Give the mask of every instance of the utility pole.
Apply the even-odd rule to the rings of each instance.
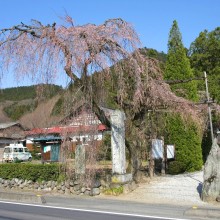
[[[210,103],[210,99],[208,89],[208,84],[207,75],[205,71],[204,74],[206,89],[206,93],[208,106],[208,110],[209,118],[210,126],[211,134],[212,142],[213,144],[214,137],[213,130],[212,119],[211,110]]]

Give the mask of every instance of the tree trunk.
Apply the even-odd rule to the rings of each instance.
[[[132,143],[133,144],[129,143],[130,144],[126,144],[127,148],[129,152],[129,156],[128,160],[129,164],[128,165],[127,172],[133,173],[132,174],[133,178],[135,182],[140,182],[141,178],[141,169],[140,171],[141,165],[141,149],[138,145],[136,142],[136,144]],[[127,140],[126,143],[128,143]]]

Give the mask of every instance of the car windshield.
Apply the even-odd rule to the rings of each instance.
[[[11,148],[5,148],[4,151],[4,153],[11,153]]]

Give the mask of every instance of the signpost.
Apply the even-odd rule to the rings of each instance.
[[[161,170],[161,174],[164,175],[165,175],[165,173],[167,165],[167,159],[173,159],[175,155],[175,146],[173,145],[164,145],[164,140],[162,139],[152,139],[152,150],[150,162],[150,174],[151,178],[153,176],[154,162],[155,159],[162,159]]]

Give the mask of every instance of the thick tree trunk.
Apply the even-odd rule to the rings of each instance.
[[[142,163],[141,156],[141,151],[140,147],[136,144],[132,143],[129,143],[127,140],[126,142],[126,146],[129,152],[128,164],[127,171],[128,173],[132,173],[133,178],[135,181],[136,182],[140,182],[141,180],[141,174],[142,174],[140,169],[141,167],[141,161]]]

